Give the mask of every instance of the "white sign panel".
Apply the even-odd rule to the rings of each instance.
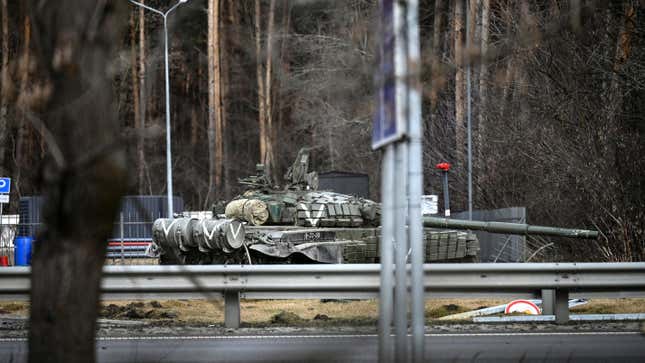
[[[0,203],[6,204],[9,203],[9,195],[7,194],[0,194]]]
[[[17,215],[5,215],[1,216],[0,223],[0,225],[4,226],[11,225],[18,225],[20,220],[19,215],[15,214]]]
[[[422,215],[431,215],[438,214],[438,196],[436,195],[424,195],[422,196],[421,205]]]

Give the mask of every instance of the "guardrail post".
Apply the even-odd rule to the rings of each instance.
[[[568,290],[560,289],[555,289],[555,316],[556,324],[566,324],[569,320],[569,308],[568,304],[569,298],[569,294]]]
[[[240,298],[239,291],[224,291],[225,315],[225,328],[234,328],[236,329],[240,327],[241,320],[240,315]]]
[[[541,289],[542,307],[542,315],[554,315],[555,311],[555,289]]]

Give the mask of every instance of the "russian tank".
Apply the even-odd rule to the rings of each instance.
[[[215,205],[213,214],[216,218],[203,220],[192,218],[158,219],[153,226],[153,249],[160,253],[160,264],[253,264],[282,263],[374,263],[379,261],[380,219],[380,204],[367,199],[326,191],[317,191],[318,181],[317,174],[309,171],[309,154],[307,149],[301,149],[294,163],[285,174],[286,186],[282,189],[270,182],[261,163],[257,168],[258,174],[239,180],[248,190],[228,203]],[[466,229],[532,234],[572,235],[571,230],[532,226],[504,223],[504,226],[484,222],[447,220],[440,218],[424,217],[425,262],[474,262],[478,261],[479,243],[475,235]],[[468,222],[479,222],[470,228]]]

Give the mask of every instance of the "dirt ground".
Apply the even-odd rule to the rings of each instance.
[[[329,325],[376,325],[378,313],[378,300],[242,300],[241,320],[246,324],[262,326],[267,325],[301,326],[310,324]],[[107,301],[102,303],[100,318],[164,322],[171,323],[207,325],[211,324],[220,325],[224,320],[224,306],[222,301],[192,300],[148,300],[135,302],[119,301]],[[496,300],[470,299],[466,300],[430,300],[426,302],[426,316],[429,321],[444,316],[481,308],[504,304],[508,301]],[[591,300],[588,304],[572,308],[571,312],[575,314],[610,313],[645,313],[645,299],[598,299]],[[0,314],[19,316],[27,316],[29,307],[27,302],[0,302]]]
[[[132,258],[125,259],[115,258],[106,258],[105,265],[158,265],[159,263],[158,259],[148,258],[142,258],[138,259]]]

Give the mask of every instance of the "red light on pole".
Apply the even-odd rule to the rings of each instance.
[[[451,165],[448,163],[444,162],[436,165],[436,168],[444,171],[448,171],[450,169]]]

